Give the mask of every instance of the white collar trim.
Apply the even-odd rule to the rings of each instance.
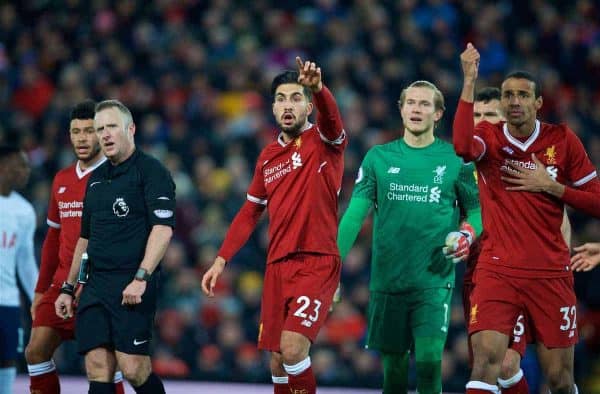
[[[100,160],[90,167],[84,170],[81,169],[80,164],[80,160],[77,161],[76,168],[75,168],[78,178],[81,179],[94,170],[102,164],[107,160],[105,156],[102,156]]]
[[[291,141],[287,142],[288,143],[284,142],[283,137],[283,132],[280,132],[277,139],[278,143],[283,147],[287,146]],[[305,131],[309,129],[314,125],[310,122],[306,122],[305,126],[301,132],[301,134],[305,132]]]
[[[540,133],[540,124],[539,120],[535,120],[535,127],[533,132],[525,142],[521,142],[516,138],[511,135],[509,131],[506,123],[504,123],[503,128],[503,132],[508,141],[513,145],[517,147],[524,152],[535,142]]]

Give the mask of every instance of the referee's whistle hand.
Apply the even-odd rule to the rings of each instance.
[[[146,289],[146,281],[140,280],[134,280],[122,291],[122,305],[134,305],[142,303],[142,296]]]
[[[227,260],[218,255],[213,264],[203,276],[201,286],[204,294],[210,297],[214,297],[214,288],[216,284],[218,278],[223,271]]]

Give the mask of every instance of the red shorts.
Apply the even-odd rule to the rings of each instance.
[[[493,330],[512,336],[516,332],[525,331],[525,325],[528,321],[527,330],[532,341],[541,343],[550,348],[567,348],[578,342],[578,335],[576,323],[576,298],[573,288],[574,282],[573,277],[557,278],[516,278],[479,268],[475,270],[474,279],[475,287],[470,298],[469,334],[484,330]],[[523,319],[518,317],[524,315]]]
[[[74,316],[65,320],[57,316],[55,310],[55,304],[54,304],[60,293],[60,289],[59,285],[53,283],[43,295],[35,311],[35,318],[32,323],[32,327],[41,327],[39,326],[50,327],[56,329],[63,340],[69,340],[74,338],[75,320]]]
[[[258,348],[274,352],[280,352],[281,334],[283,330],[293,331],[303,335],[313,342],[325,321],[340,279],[341,265],[339,256],[300,253],[291,256],[272,264],[268,264],[266,268],[261,308],[261,317],[258,341]]]
[[[519,353],[522,359],[525,356],[527,344],[533,342],[533,338],[531,336],[531,329],[528,324],[525,314],[521,313],[518,317],[514,325],[513,332],[510,338],[509,344],[509,348]],[[475,286],[471,283],[465,282],[463,285],[462,301],[463,299],[463,308],[465,323],[469,325],[471,309],[470,297]],[[469,335],[468,342],[470,361],[472,364],[472,350],[471,341]]]

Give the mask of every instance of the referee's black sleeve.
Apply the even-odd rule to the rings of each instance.
[[[86,192],[83,201],[82,217],[81,224],[80,233],[80,237],[89,240],[90,236],[90,210],[88,204],[87,198],[89,189],[90,179],[93,177],[90,177],[86,186]]]
[[[175,207],[176,203],[175,196],[175,185],[169,172],[157,159],[147,160],[143,170],[144,184],[144,195],[146,203],[148,220],[151,225],[167,225],[173,228],[175,227]]]

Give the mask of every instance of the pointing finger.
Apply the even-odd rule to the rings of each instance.
[[[303,67],[303,62],[301,58],[299,57],[301,56],[296,56],[296,62],[299,69],[302,69]]]

